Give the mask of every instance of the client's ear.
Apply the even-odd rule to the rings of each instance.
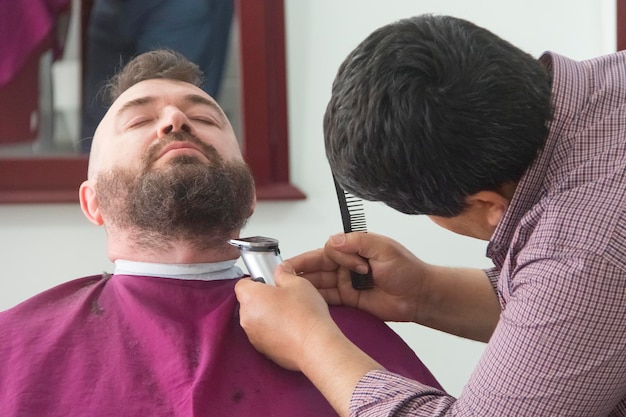
[[[99,204],[95,190],[91,181],[86,179],[81,185],[79,191],[79,196],[80,206],[82,211],[89,221],[99,226],[103,224],[103,219],[99,209]]]
[[[253,198],[253,199],[250,206],[250,209],[248,217],[249,219],[253,214],[257,204],[256,191]]]

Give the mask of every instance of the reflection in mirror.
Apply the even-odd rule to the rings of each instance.
[[[86,175],[86,156],[80,154],[79,133],[82,19],[81,6],[90,1],[66,0],[71,5],[66,16],[59,13],[60,33],[68,34],[62,59],[55,59],[49,43],[43,43],[7,88],[0,84],[0,110],[3,126],[12,126],[0,134],[0,203],[77,202],[77,188]],[[230,46],[220,93],[218,101],[229,117],[242,146],[244,156],[252,168],[257,185],[258,199],[303,199],[305,194],[289,184],[284,43],[284,23],[283,0],[261,0],[253,2],[237,0],[235,18],[231,29]],[[16,4],[31,5],[31,0],[16,0]],[[34,0],[41,2],[52,1],[59,3],[65,0]]]
[[[81,28],[81,16],[86,12],[80,7],[88,7],[90,1],[72,0],[72,8],[59,16],[68,15],[68,24],[59,30],[64,33],[63,54],[56,60],[51,47],[44,48],[31,56],[18,75],[8,86],[9,90],[0,89],[0,96],[4,117],[8,117],[6,110],[10,108],[9,100],[13,104],[18,103],[18,109],[14,113],[13,124],[15,130],[0,136],[0,157],[35,157],[79,155],[81,151],[80,123],[82,66],[81,57],[82,42],[84,34]],[[228,51],[223,74],[219,96],[215,97],[229,118],[238,138],[241,138],[241,120],[239,64],[239,37],[236,15],[230,30]],[[24,91],[32,91],[32,96],[28,96]]]
[[[11,38],[3,40],[3,56],[5,60],[0,71],[0,119],[3,126],[7,126],[0,135],[0,156],[19,156],[42,155],[57,151],[53,141],[54,112],[53,87],[53,75],[55,52],[65,44],[64,40],[68,31],[71,0],[59,0],[50,4],[50,14],[41,11],[23,2],[17,2],[7,10],[4,2],[0,9],[0,13],[9,13],[12,18],[4,23],[14,22],[18,25],[29,22],[33,30],[11,30],[7,33],[21,33],[24,39]],[[55,25],[59,29],[55,32],[46,33],[45,28]],[[76,81],[72,80],[69,86],[70,90]]]

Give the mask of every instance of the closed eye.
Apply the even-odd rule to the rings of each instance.
[[[218,124],[215,119],[205,116],[190,116],[190,119],[197,122],[204,124],[211,125],[218,125]]]
[[[132,119],[127,123],[126,127],[129,129],[140,127],[143,125],[147,124],[152,119],[144,117]]]

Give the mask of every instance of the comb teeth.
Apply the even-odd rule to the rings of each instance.
[[[366,232],[367,228],[363,203],[359,198],[355,197],[348,192],[344,191],[348,213],[349,213],[351,230],[349,231],[359,231]]]
[[[364,208],[362,200],[344,190],[338,183],[333,174],[333,179],[336,191],[345,233],[356,231],[367,232]],[[374,287],[374,281],[370,271],[366,274],[360,274],[351,270],[351,281],[354,289],[361,290],[370,289]]]

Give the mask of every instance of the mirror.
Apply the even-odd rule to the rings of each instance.
[[[244,156],[254,173],[258,200],[288,200],[305,198],[305,194],[289,183],[289,167],[284,20],[284,0],[235,0],[236,23],[232,26],[237,29],[235,39],[239,40],[239,97],[240,117],[232,117],[235,121]],[[21,152],[25,145],[12,143],[10,133],[0,133],[0,203],[53,203],[78,202],[78,186],[86,178],[87,166],[87,157],[71,150],[56,149],[43,139],[53,135],[53,122],[49,116],[37,119],[37,115],[53,114],[51,94],[47,94],[53,84],[51,68],[52,53],[45,53],[31,65],[29,71],[21,71],[17,77],[39,78],[39,95],[31,100],[37,100],[38,113],[34,115],[26,113],[26,135],[35,135],[26,146],[29,152]],[[2,94],[9,99],[0,101],[2,115],[10,120],[12,112],[27,111],[11,104],[14,97],[24,96],[24,90],[19,88],[8,92],[3,88]],[[62,91],[68,88],[81,88],[78,86],[63,86]]]

